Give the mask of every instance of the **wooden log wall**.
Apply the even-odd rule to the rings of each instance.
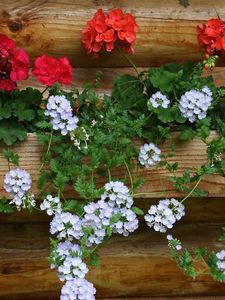
[[[224,0],[190,0],[187,8],[182,7],[177,0],[144,0],[140,1],[132,0],[34,0],[0,0],[0,31],[15,39],[20,47],[24,47],[33,59],[42,53],[57,56],[68,55],[74,67],[74,80],[73,87],[81,88],[85,81],[93,79],[95,73],[100,67],[104,74],[102,87],[97,92],[102,93],[109,93],[112,86],[113,79],[116,75],[133,72],[116,53],[104,54],[101,59],[94,60],[87,56],[80,45],[81,31],[87,21],[99,7],[107,11],[112,8],[121,7],[135,15],[139,25],[134,60],[138,67],[154,66],[169,62],[182,62],[188,59],[199,60],[203,54],[197,43],[195,31],[196,25],[218,15],[225,20],[225,7]],[[146,225],[142,225],[139,231],[127,238],[115,237],[100,249],[101,263],[100,267],[92,268],[88,278],[96,285],[98,298],[119,300],[123,299],[144,300],[150,299],[165,300],[172,296],[174,300],[220,300],[225,299],[225,285],[214,281],[207,276],[202,276],[196,280],[186,277],[170,258],[167,244],[163,236],[149,230]],[[50,270],[46,258],[49,251],[48,231],[50,218],[43,213],[36,212],[32,215],[21,212],[8,216],[0,214],[0,300],[36,299],[59,300],[60,284],[54,272]],[[215,176],[204,179],[202,187],[210,191],[210,197],[188,199],[186,216],[177,225],[173,234],[181,239],[186,247],[209,245],[210,250],[220,251],[225,245],[217,240],[225,219],[225,196],[222,190],[225,184],[224,180]],[[168,174],[163,170],[144,170],[140,175],[148,179],[143,191],[152,192],[152,197],[135,199],[137,205],[146,211],[150,205],[157,202],[159,197],[165,197],[161,187],[161,183],[169,196],[180,197],[166,179]],[[22,157],[22,166],[30,171],[35,182],[38,175],[37,170],[42,149],[37,143],[35,136],[31,135],[28,140],[16,147]],[[192,168],[205,161],[205,147],[199,140],[195,140],[190,144],[179,144],[177,155],[181,165],[180,172],[186,166]],[[212,73],[218,85],[225,85],[225,68],[219,66]],[[0,186],[2,186],[3,177],[6,170],[6,163],[2,156],[2,148],[0,148]],[[20,84],[21,89],[28,85],[44,89],[31,78],[26,82]],[[118,170],[115,175],[121,174],[122,170]],[[169,147],[165,144],[164,151]]]
[[[139,27],[135,49],[134,62],[139,66],[159,65],[168,62],[182,62],[188,59],[198,60],[202,57],[203,52],[198,45],[196,37],[195,26],[210,18],[216,18],[218,13],[221,19],[225,19],[225,6],[223,0],[189,0],[189,6],[185,8],[179,4],[179,0],[143,0],[141,1],[133,0],[37,0],[33,1],[29,0],[0,0],[0,21],[1,31],[18,41],[18,45],[25,48],[33,58],[45,52],[46,54],[58,56],[67,55],[70,59],[73,65],[82,67],[105,66],[103,67],[127,66],[127,63],[116,53],[103,55],[101,59],[94,60],[87,56],[81,47],[81,30],[85,25],[87,20],[90,19],[97,9],[102,8],[107,11],[113,8],[120,7],[136,16]]]

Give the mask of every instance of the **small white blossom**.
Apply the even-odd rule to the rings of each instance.
[[[225,276],[225,250],[221,250],[220,252],[216,253],[217,261],[216,266],[217,264],[218,269],[224,273]]]
[[[161,150],[152,143],[148,144],[144,144],[144,145],[140,147],[139,156],[138,158],[141,165],[145,166],[147,168],[154,165],[160,161],[161,160],[160,156],[161,152]]]
[[[90,203],[84,207],[85,214],[82,220],[82,227],[88,229],[89,229],[90,232],[87,239],[86,245],[89,247],[95,244],[100,244],[103,240],[106,234],[106,232],[105,227],[110,225],[110,220],[112,216],[113,212],[113,210],[109,205],[108,203],[102,200],[97,201],[96,203],[92,202]]]
[[[104,185],[105,191],[101,196],[101,200],[106,201],[107,201],[110,207],[115,208],[124,208],[122,207],[130,208],[133,204],[133,199],[131,195],[130,194],[129,189],[125,186],[123,182],[117,181],[114,182],[112,181]]]
[[[35,206],[34,194],[29,195],[28,193],[27,193],[31,187],[31,183],[32,183],[30,176],[30,174],[25,170],[18,168],[14,168],[16,169],[12,169],[5,174],[4,182],[3,186],[5,190],[9,193],[12,199],[10,203],[16,205],[19,210],[21,206],[22,207],[24,208],[26,207]]]
[[[74,279],[66,282],[64,286],[62,288],[61,293],[60,300],[95,300],[95,296],[96,290],[93,285],[93,284],[89,282],[85,279]]]
[[[184,207],[185,206],[175,199],[172,198],[171,200],[168,199],[160,200],[158,205],[152,205],[148,211],[148,214],[145,215],[145,220],[150,228],[152,228],[156,231],[162,232],[166,232],[167,230],[172,228],[174,223],[179,220],[185,215]]]
[[[59,279],[62,281],[67,280],[71,280],[74,278],[84,278],[88,271],[87,265],[83,262],[81,258],[77,256],[67,256],[61,265],[59,266],[57,271]]]
[[[59,198],[57,197],[53,197],[52,195],[48,195],[40,205],[40,209],[42,210],[46,210],[48,215],[52,215],[56,213],[54,212],[59,212],[60,214],[61,208],[61,203]]]
[[[50,96],[47,103],[45,113],[46,116],[50,116],[51,118],[51,123],[53,127],[54,130],[60,130],[62,135],[66,135],[69,132],[73,131],[77,128],[77,124],[79,120],[76,116],[73,116],[72,109],[70,102],[66,98],[64,95],[60,96],[56,95],[57,96]]]
[[[133,232],[137,229],[138,229],[139,222],[137,217],[135,213],[130,209],[124,208],[120,209],[115,209],[114,211],[115,215],[117,213],[121,213],[121,217],[119,221],[112,225],[113,232],[116,233],[120,234],[124,236],[128,236],[130,232],[131,233]]]
[[[194,122],[198,119],[200,120],[206,118],[207,112],[208,109],[211,104],[212,100],[212,93],[209,88],[206,86],[200,91],[196,90],[192,89],[192,90],[186,92],[181,98],[179,106],[180,111],[183,117],[187,118],[190,122]]]
[[[179,251],[182,249],[182,246],[180,241],[172,236],[173,235],[167,235],[168,245],[171,249]]]
[[[167,108],[169,107],[170,101],[167,97],[168,96],[164,95],[159,91],[157,92],[150,97],[149,102],[154,108],[162,107],[166,109]]]
[[[56,234],[59,239],[65,239],[65,238],[69,240],[75,239],[79,240],[83,235],[83,233],[81,225],[81,221],[79,217],[68,212],[63,212],[59,213],[57,212],[54,217],[50,224],[50,233],[52,234]]]

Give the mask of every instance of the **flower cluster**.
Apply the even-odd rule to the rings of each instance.
[[[93,201],[84,207],[85,214],[82,220],[82,227],[86,229],[86,230],[89,229],[89,233],[87,236],[86,244],[88,248],[95,244],[97,245],[101,243],[106,235],[106,231],[105,228],[110,225],[110,219],[113,215],[113,211],[111,207],[105,202],[101,200],[95,203]]]
[[[104,188],[105,190],[101,197],[101,200],[107,201],[110,207],[115,208],[120,208],[118,209],[125,207],[130,209],[133,204],[133,199],[130,194],[129,189],[125,186],[123,182],[117,181],[113,182],[113,181],[110,182],[105,184]]]
[[[132,45],[136,38],[136,33],[138,28],[135,19],[131,14],[127,13],[123,13],[121,9],[115,9],[109,12],[107,16],[103,13],[102,9],[99,9],[91,20],[88,21],[86,26],[83,30],[82,44],[87,53],[92,55],[97,56],[104,46],[106,51],[110,52],[114,49],[116,44],[120,48],[127,53],[133,53]]]
[[[57,234],[58,239],[68,239],[69,241],[75,239],[79,240],[83,235],[82,229],[81,226],[81,221],[79,217],[68,212],[59,212],[61,213],[56,213],[53,219],[50,224],[50,233],[53,234]]]
[[[155,231],[164,232],[168,231],[167,230],[167,229],[171,229],[176,221],[180,220],[185,214],[184,207],[185,206],[175,199],[171,198],[173,199],[166,199],[160,200],[158,205],[152,205],[148,211],[148,214],[145,215],[145,220],[150,228],[154,228]]]
[[[39,82],[47,86],[51,86],[55,83],[58,82],[65,85],[71,84],[72,80],[72,67],[67,57],[62,57],[57,59],[52,57],[47,57],[46,55],[42,55],[36,59],[34,63],[34,66],[32,72],[34,76],[36,76]]]
[[[219,19],[210,19],[206,24],[202,24],[202,26],[197,26],[196,31],[197,29],[197,36],[199,43],[202,47],[204,47],[207,52],[207,53],[212,54],[218,51],[225,50],[225,22],[224,22]]]
[[[213,99],[212,98],[212,93],[208,87],[204,87],[201,91],[192,89],[193,90],[188,91],[183,95],[182,96],[179,104],[179,108],[182,115],[183,116],[193,123],[194,122],[198,119],[200,120],[205,118],[207,114],[207,111]]]
[[[169,107],[170,101],[167,97],[167,96],[163,94],[159,91],[158,91],[152,95],[149,100],[148,105],[150,104],[153,108],[159,108],[157,107],[167,108]]]
[[[138,159],[141,165],[145,166],[147,168],[154,165],[160,161],[162,159],[160,158],[161,150],[152,143],[149,144],[145,144],[142,146],[140,148]]]
[[[30,174],[25,170],[18,168],[10,170],[6,174],[4,180],[4,189],[9,193],[12,198],[11,202],[9,203],[16,205],[19,210],[21,205],[23,208],[28,207],[35,206],[34,194],[29,194],[27,193],[31,187],[31,181]]]
[[[0,33],[0,89],[7,91],[11,91],[17,89],[17,80],[25,80],[28,78],[29,66],[29,58],[26,52],[22,49],[16,47],[16,43],[5,35]]]
[[[88,272],[88,269],[86,265],[82,260],[80,256],[81,252],[80,247],[76,244],[74,244],[69,241],[65,241],[59,243],[56,248],[53,252],[52,257],[53,262],[51,266],[52,268],[56,268],[58,264],[59,260],[60,261],[60,265],[59,265],[57,270],[58,276],[61,281],[68,280],[70,280],[74,278],[84,278],[86,273]]]
[[[79,120],[76,116],[73,116],[72,112],[72,108],[70,102],[66,98],[66,97],[62,95],[63,96],[51,96],[49,97],[45,112],[45,115],[51,117],[51,123],[53,127],[54,130],[61,130],[61,135],[65,135],[69,132],[73,131],[77,128],[77,124]]]
[[[217,263],[216,263],[219,270],[223,272],[225,275],[225,250],[221,250],[220,252],[216,253],[217,261]]]
[[[62,288],[60,300],[95,300],[95,296],[96,290],[93,285],[93,284],[89,282],[85,279],[74,279],[66,282],[65,284]]]
[[[40,207],[41,210],[46,210],[48,215],[50,215],[50,216],[56,213],[61,211],[61,203],[59,198],[57,197],[53,197],[52,195],[48,195],[41,204]]]
[[[120,209],[116,208],[114,210],[114,214],[119,214],[121,215],[119,221],[115,222],[112,227],[113,232],[116,233],[120,234],[124,236],[128,236],[130,234],[128,233],[134,232],[137,228],[138,230],[139,222],[136,215],[131,209],[128,209],[125,207]]]

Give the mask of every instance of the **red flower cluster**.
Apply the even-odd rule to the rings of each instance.
[[[105,45],[106,52],[111,52],[114,48],[116,43],[125,53],[133,53],[132,45],[136,38],[136,34],[138,27],[134,17],[131,14],[127,13],[124,14],[121,9],[116,9],[111,11],[107,16],[103,13],[102,9],[99,9],[91,20],[88,21],[86,26],[81,33],[83,33],[82,44],[87,53],[92,55],[96,57]]]
[[[0,89],[8,91],[16,90],[18,80],[25,80],[28,78],[29,66],[29,57],[23,49],[16,49],[16,43],[5,35],[0,33]]]
[[[209,54],[213,54],[216,52],[223,50],[225,51],[225,22],[224,22],[219,19],[210,19],[207,23],[197,27],[196,29],[198,34],[197,37],[200,45],[204,47]]]
[[[56,82],[67,85],[67,84],[71,84],[72,80],[72,67],[69,61],[66,57],[59,58],[57,59],[52,57],[48,57],[44,55],[42,55],[35,60],[33,69],[32,73],[36,76],[39,82],[47,86],[51,86]]]

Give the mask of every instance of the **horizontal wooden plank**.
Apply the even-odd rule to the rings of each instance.
[[[102,67],[98,68],[74,68],[73,73],[73,82],[71,86],[67,86],[63,87],[67,90],[72,88],[83,89],[85,82],[93,82],[97,71],[102,71],[103,74],[101,82],[101,86],[95,91],[99,94],[111,94],[111,92],[115,78],[119,76],[127,74],[131,74],[136,75],[133,69],[129,67],[119,68],[109,68]],[[217,67],[212,70],[208,70],[204,72],[204,76],[213,76],[216,86],[225,86],[225,67]],[[18,86],[21,90],[27,87],[27,86],[31,86],[42,91],[46,88],[36,81],[31,75],[28,79],[29,80],[18,82]],[[147,68],[138,68],[139,73]]]
[[[168,153],[170,150],[170,144],[172,140],[176,147],[176,156],[167,160],[172,163],[176,161],[180,164],[176,175],[181,175],[186,167],[192,170],[204,164],[206,160],[206,146],[200,139],[195,139],[189,142],[181,142],[176,140],[176,135],[172,138],[174,139],[166,141],[163,145],[160,146],[162,153]],[[137,176],[145,179],[145,184],[140,188],[138,192],[143,193],[149,193],[146,195],[136,196],[140,198],[171,197],[178,197],[182,195],[181,193],[177,191],[168,179],[171,174],[164,168],[152,167],[150,168],[134,170],[133,173],[134,178]],[[25,141],[14,146],[14,151],[20,155],[20,166],[31,173],[33,184],[33,191],[38,199],[38,191],[36,185],[39,176],[40,162],[40,158],[43,151],[42,147],[37,140],[36,136],[33,134],[29,134],[28,139]],[[210,197],[224,197],[225,195],[224,187],[225,183],[225,178],[215,175],[203,177],[200,187],[208,191]],[[4,175],[8,169],[7,161],[3,158],[2,149],[0,147],[0,186],[3,186]],[[123,178],[125,174],[124,168],[118,168],[112,172],[112,178],[116,179]],[[65,192],[65,196],[71,197],[75,196],[73,187],[68,186]],[[107,179],[103,177],[97,177],[96,182],[97,186],[103,186],[107,181]],[[215,138],[216,136],[215,132],[212,132],[210,138]],[[137,140],[137,146],[140,146],[143,142]],[[3,188],[0,194],[7,196]]]
[[[225,203],[224,199],[220,198],[191,198],[186,201],[186,213],[184,217],[178,223],[188,224],[197,222],[208,223],[223,223],[225,218]],[[35,210],[31,213],[25,211],[21,211],[16,213],[10,214],[0,214],[0,224],[7,223],[27,223],[50,222],[51,218],[44,212],[40,212]],[[160,200],[156,199],[144,199],[139,198],[134,201],[135,205],[143,209],[145,213],[151,205],[155,204]]]
[[[6,34],[15,39],[20,47],[24,47],[33,58],[43,53],[50,55],[58,56],[67,55],[74,66],[127,66],[127,62],[116,53],[108,54],[104,54],[101,59],[94,60],[87,56],[81,46],[81,30],[86,25],[87,20],[91,18],[98,8],[102,8],[107,11],[113,8],[120,7],[136,16],[139,27],[135,49],[134,62],[139,66],[159,65],[166,62],[177,61],[185,61],[188,59],[199,60],[203,52],[198,45],[196,37],[195,27],[210,18],[217,17],[217,13],[220,15],[221,19],[225,18],[225,10],[223,0],[212,1],[208,0],[198,1],[190,0],[190,5],[186,8],[182,7],[177,0],[170,0],[166,2],[162,0],[144,1],[126,0],[122,1],[118,0],[102,1],[104,0],[91,0],[43,1],[42,0],[34,1],[22,0],[18,2],[11,0],[6,1],[0,0],[0,21],[1,31]]]
[[[202,276],[196,280],[185,276],[178,268],[175,262],[170,258],[165,236],[144,228],[140,231],[127,238],[117,236],[113,238],[105,245],[100,248],[101,263],[99,267],[93,268],[92,267],[87,278],[94,283],[97,289],[97,296],[102,297],[124,297],[177,296],[200,296],[207,295],[218,296],[225,295],[225,285],[214,281],[207,276]],[[4,224],[0,225],[0,287],[0,299],[53,299],[58,297],[60,288],[60,284],[55,274],[54,270],[50,270],[46,258],[49,250],[48,231],[48,224],[35,224]],[[209,249],[220,250],[225,246],[217,241],[217,237],[220,233],[222,224],[197,224],[177,224],[173,234],[181,239],[185,247],[209,245]]]

